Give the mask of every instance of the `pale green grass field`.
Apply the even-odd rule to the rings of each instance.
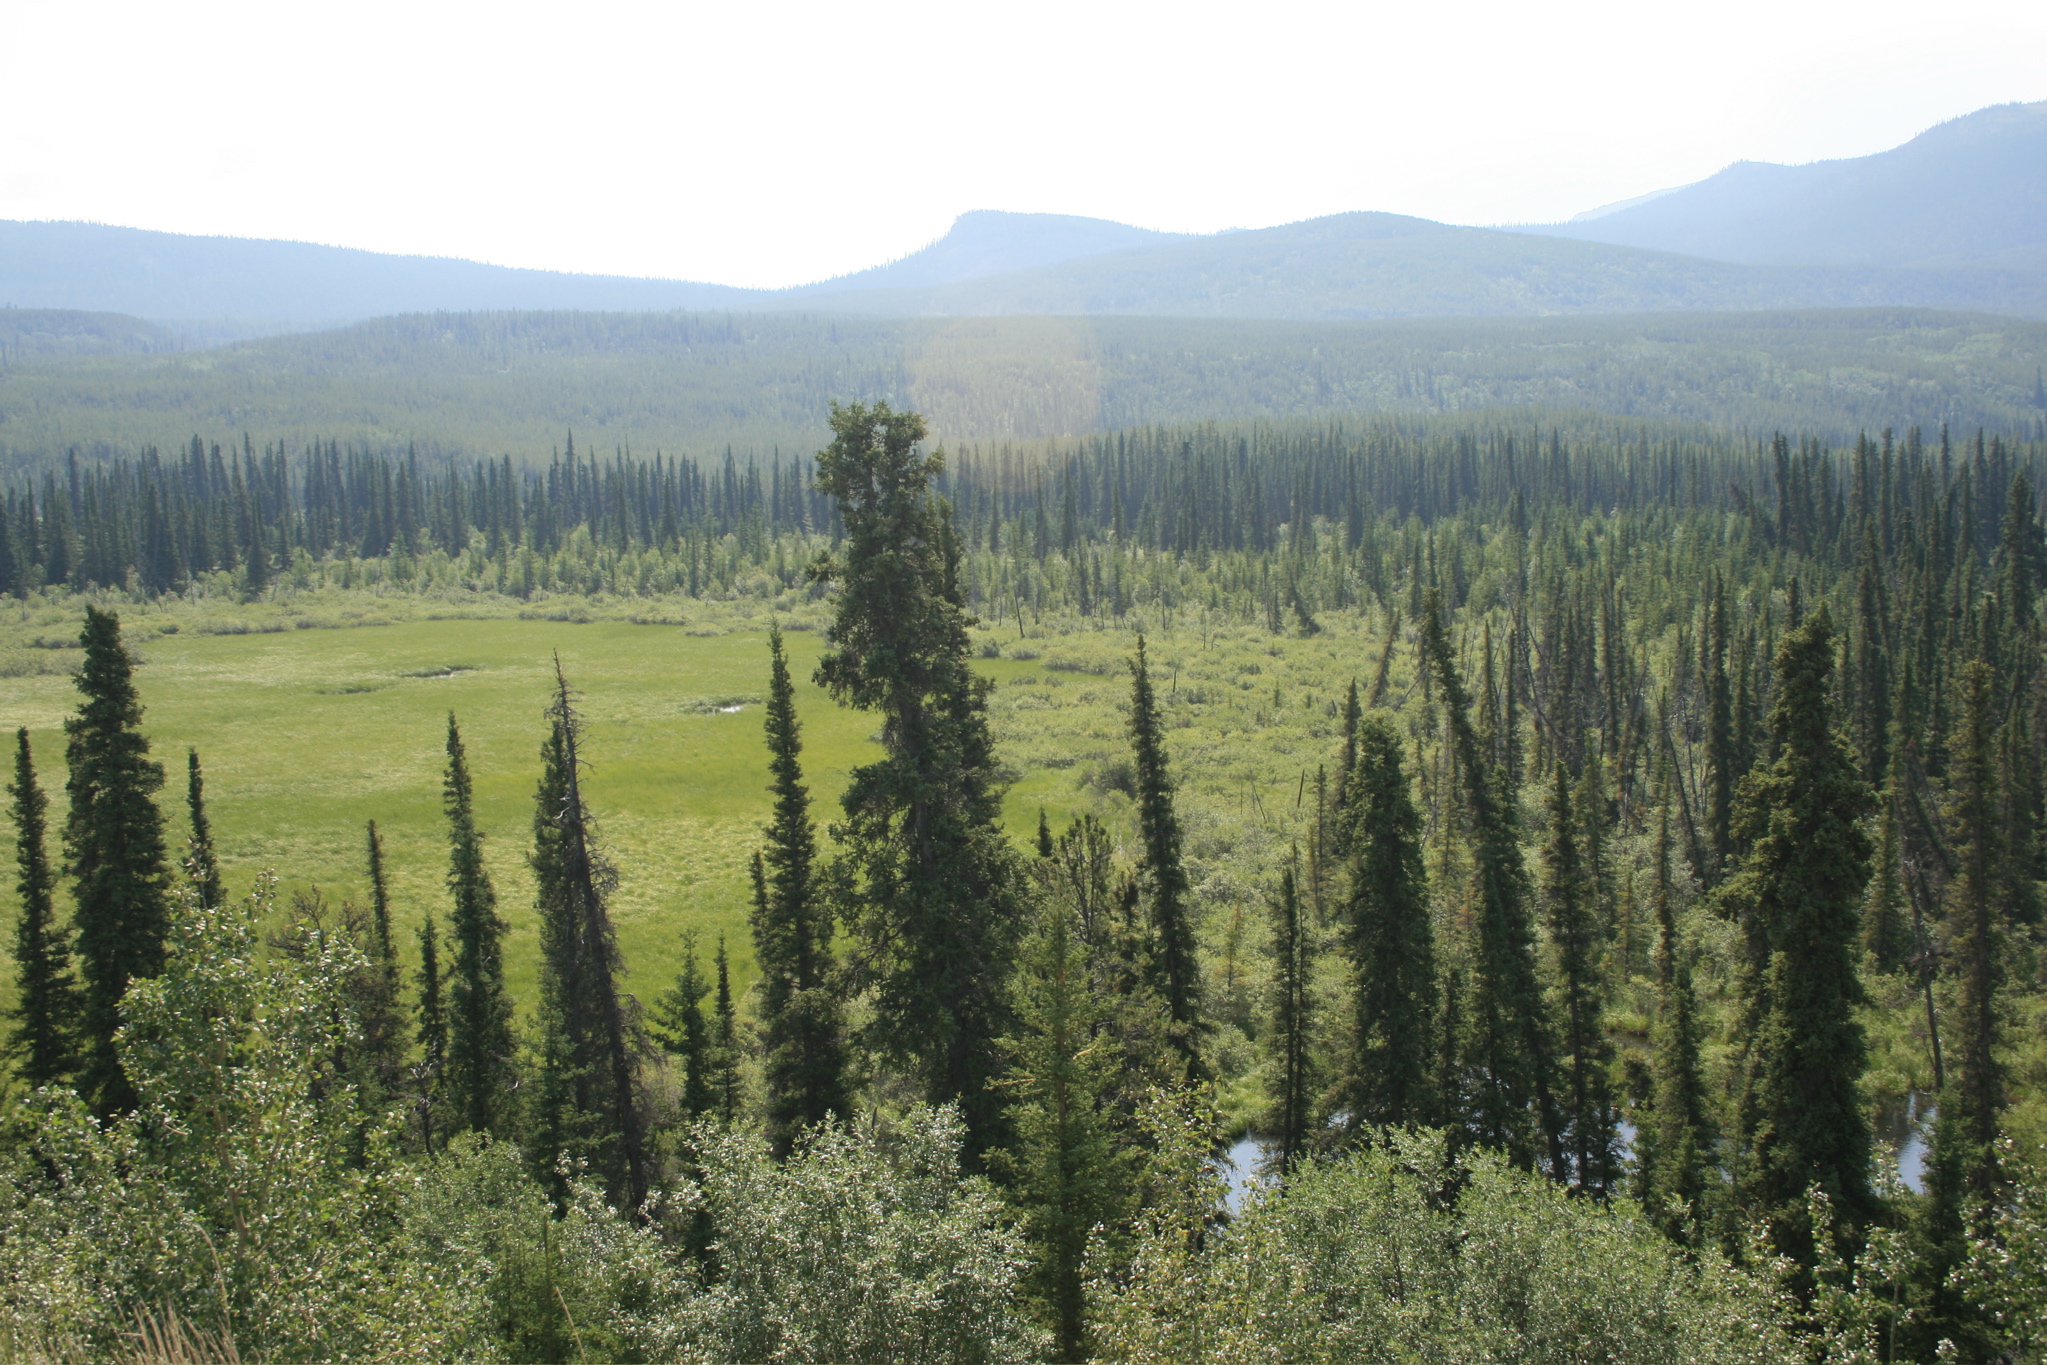
[[[221,621],[176,604],[123,613],[143,665],[137,673],[148,735],[169,776],[161,801],[179,850],[187,831],[182,802],[184,750],[196,745],[205,764],[209,811],[231,890],[241,894],[265,868],[278,872],[287,894],[316,887],[330,900],[366,898],[363,823],[374,818],[382,832],[408,964],[417,954],[409,929],[431,910],[445,922],[447,849],[440,800],[447,712],[461,719],[501,912],[511,925],[507,975],[523,1007],[532,1005],[537,949],[526,853],[553,655],[558,651],[589,723],[587,791],[622,879],[613,907],[632,990],[649,1000],[673,979],[689,929],[706,957],[723,932],[740,988],[753,978],[746,867],[768,813],[761,702],[766,680],[765,617],[726,619],[726,635],[693,634],[675,625],[502,619],[414,619],[380,608],[387,624],[215,635]],[[1255,631],[1164,635],[1153,643],[1206,929],[1217,944],[1238,905],[1255,912],[1283,850],[1306,830],[1300,776],[1324,760],[1335,733],[1331,687],[1371,660],[1359,622],[1312,641],[1272,640]],[[1125,758],[1130,631],[1070,628],[1025,641],[981,633],[977,666],[999,682],[992,710],[1002,758],[1016,778],[1005,805],[1011,834],[1027,841],[1043,807],[1056,827],[1090,809],[1128,833],[1128,799],[1091,776]],[[839,708],[808,680],[822,643],[814,629],[786,635],[805,729],[805,766],[820,827],[835,819],[847,771],[875,754],[873,717]],[[56,830],[63,816],[62,720],[77,703],[69,676],[0,676],[0,725],[30,727]],[[6,643],[75,633],[75,607],[6,623]],[[76,651],[29,651],[54,669],[76,662]],[[258,607],[230,629],[290,614]],[[699,629],[720,629],[691,604]]]
[[[557,650],[588,719],[589,792],[607,848],[624,875],[613,907],[633,989],[647,999],[671,980],[680,960],[680,930],[695,927],[705,954],[725,932],[742,982],[752,974],[746,923],[746,863],[767,813],[762,713],[768,647],[761,632],[695,639],[674,626],[446,619],[338,630],[236,635],[164,634],[141,645],[145,727],[170,776],[162,803],[181,846],[187,828],[182,805],[184,750],[196,745],[206,769],[209,813],[231,890],[244,892],[262,868],[276,869],[291,890],[316,885],[329,899],[365,898],[364,822],[378,821],[401,920],[409,927],[432,908],[445,923],[447,847],[440,804],[446,718],[452,708],[462,724],[501,912],[512,926],[507,966],[515,995],[530,1005],[535,965],[531,880],[525,862],[553,655]],[[788,636],[806,730],[812,787],[829,803],[850,767],[870,754],[871,719],[836,707],[807,682],[820,642],[808,631]],[[0,723],[30,726],[40,771],[61,820],[62,720],[77,696],[68,677],[0,678]],[[704,711],[746,698],[738,712]]]

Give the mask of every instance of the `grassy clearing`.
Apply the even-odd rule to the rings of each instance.
[[[589,716],[590,786],[608,844],[625,875],[615,906],[622,948],[643,996],[662,988],[679,964],[681,929],[728,934],[743,976],[752,974],[745,922],[745,862],[767,813],[760,707],[766,648],[758,632],[692,637],[681,628],[611,621],[417,620],[353,629],[237,634],[155,633],[176,621],[137,614],[147,731],[174,778],[163,803],[182,836],[182,751],[197,745],[207,769],[209,805],[230,887],[240,891],[262,868],[276,868],[294,890],[317,888],[330,898],[363,897],[363,822],[377,820],[403,918],[409,924],[445,904],[446,847],[439,805],[446,713],[458,713],[476,777],[478,805],[503,912],[513,927],[508,954],[514,991],[530,1002],[536,960],[526,853],[544,705],[557,650]],[[0,722],[30,726],[44,780],[61,802],[63,720],[75,698],[67,675],[0,677]],[[817,791],[831,794],[868,751],[866,718],[840,710],[804,684],[809,763]],[[789,638],[802,677],[819,644],[807,631]]]
[[[219,852],[234,890],[267,868],[332,899],[363,897],[362,824],[379,822],[403,922],[445,910],[445,841],[439,802],[446,714],[453,708],[463,724],[502,912],[514,927],[507,952],[513,991],[530,1004],[537,960],[526,853],[543,709],[557,650],[589,716],[590,794],[623,879],[615,909],[633,989],[650,998],[679,967],[683,932],[694,930],[705,952],[725,932],[741,984],[752,979],[746,864],[768,812],[761,718],[767,617],[744,604],[678,603],[670,614],[635,605],[643,622],[605,618],[601,602],[567,620],[519,619],[519,604],[480,600],[458,615],[432,601],[331,592],[265,604],[176,603],[120,606],[138,654],[148,734],[173,776],[162,802],[182,838],[182,751],[200,749]],[[1207,938],[1224,980],[1262,977],[1262,890],[1312,818],[1315,767],[1329,757],[1341,685],[1377,660],[1365,623],[1340,619],[1315,640],[1276,639],[1252,628],[1154,633],[1154,648]],[[1011,832],[1028,839],[1042,806],[1057,827],[1084,810],[1130,829],[1124,710],[1135,630],[1076,623],[979,633],[977,666],[998,682],[992,709],[1003,756],[1017,777],[1006,804]],[[0,658],[25,661],[0,681],[0,724],[30,726],[44,782],[62,809],[62,721],[76,703],[68,672],[78,652],[56,647],[76,631],[77,604],[41,604],[0,624]],[[821,644],[815,613],[797,609],[788,641],[805,725],[806,766],[821,822],[831,819],[848,770],[874,753],[872,718],[837,707],[807,680]]]

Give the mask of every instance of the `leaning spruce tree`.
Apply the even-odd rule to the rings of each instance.
[[[1816,1230],[1805,1226],[1802,1202],[1809,1188],[1821,1189],[1849,1222],[1863,1224],[1879,1212],[1869,1181],[1871,1134],[1859,1085],[1866,1061],[1866,1041],[1855,1011],[1865,999],[1856,966],[1862,892],[1870,874],[1871,845],[1859,822],[1873,804],[1855,762],[1835,728],[1829,697],[1835,638],[1823,605],[1783,638],[1775,662],[1777,692],[1768,723],[1779,754],[1774,763],[1744,778],[1738,796],[1735,834],[1750,849],[1738,870],[1720,889],[1723,907],[1750,926],[1750,939],[1762,949],[1747,966],[1748,1017],[1756,1023],[1741,1114],[1745,1150],[1737,1164],[1737,1195],[1754,1213],[1770,1219],[1781,1250],[1811,1265]]]
[[[502,941],[508,927],[497,914],[494,888],[483,862],[482,837],[476,826],[473,808],[473,787],[456,718],[449,713],[444,807],[449,823],[451,858],[448,881],[453,900],[449,931],[454,953],[447,990],[448,1042],[446,1084],[454,1126],[478,1132],[504,1132],[512,1099],[511,1069],[514,1061],[511,1002],[503,981]]]
[[[840,909],[867,962],[874,1011],[866,1034],[879,1051],[909,1065],[930,1102],[959,1102],[967,1124],[970,1159],[978,1160],[995,1139],[1002,1102],[993,1089],[997,1040],[1008,1028],[1004,989],[1022,926],[1023,900],[1018,860],[998,824],[1002,786],[987,715],[989,684],[970,668],[960,545],[947,505],[930,490],[943,456],[920,449],[925,424],[914,413],[857,405],[833,407],[833,443],[817,455],[816,487],[835,501],[844,533],[843,558],[822,555],[810,570],[812,581],[836,585],[833,616],[815,678],[840,703],[879,713],[883,757],[852,772],[842,802],[846,821],[833,829],[848,873]]]
[[[17,886],[21,907],[15,936],[16,1001],[8,1017],[15,1023],[9,1039],[21,1081],[31,1087],[61,1084],[75,1072],[79,1004],[65,932],[56,920],[55,879],[46,854],[47,800],[34,769],[28,729],[22,728],[19,732],[14,781],[8,788],[16,837]]]
[[[1444,702],[1444,716],[1466,803],[1475,831],[1475,940],[1471,976],[1460,1005],[1468,1038],[1463,1059],[1472,1077],[1466,1102],[1476,1137],[1506,1150],[1518,1164],[1532,1165],[1539,1151],[1556,1171],[1566,1165],[1551,1088],[1552,1050],[1535,963],[1535,936],[1528,905],[1527,877],[1511,809],[1501,798],[1470,717],[1470,698],[1449,646],[1438,589],[1426,589],[1422,610],[1425,655]]]
[[[83,985],[80,1092],[102,1118],[134,1107],[135,1097],[114,1042],[121,1023],[121,1000],[132,980],[156,976],[163,966],[169,910],[169,882],[162,817],[152,797],[165,782],[162,766],[148,758],[148,742],[139,730],[142,712],[117,616],[88,606],[82,636],[85,657],[75,683],[83,697],[78,712],[66,721],[69,813],[65,835],[68,868],[73,878],[78,956]]]

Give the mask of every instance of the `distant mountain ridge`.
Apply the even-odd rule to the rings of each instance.
[[[1915,306],[2047,316],[2047,278],[1988,270],[1908,271],[1873,268],[1755,266],[1379,213],[1347,213],[1271,228],[1206,236],[925,289],[816,292],[803,297],[811,307],[883,315],[920,316],[1076,315],[1346,320],[1447,317],[1583,316],[1672,311],[1726,311],[1885,306]]]
[[[903,258],[858,272],[780,292],[789,296],[857,290],[940,286],[1088,257],[1188,240],[1188,235],[1139,228],[1107,220],[1066,215],[976,210],[961,214],[943,237]]]
[[[2047,102],[1992,106],[1938,125],[1897,147],[1874,155],[1793,166],[1744,160],[1698,183],[1617,204],[1565,224],[1524,227],[1527,232],[1750,264],[2019,269],[2037,273],[2047,266]]]
[[[696,282],[578,274],[495,266],[460,259],[396,255],[290,241],[193,236],[88,223],[0,221],[0,306],[125,314],[161,322],[200,341],[326,329],[374,317],[421,312],[750,310],[810,306],[818,294],[940,286],[1099,254],[1186,240],[1180,235],[1070,215],[982,211],[963,213],[944,237],[901,259],[846,276],[784,290],[759,290]]]
[[[1744,161],[1694,185],[1609,204],[1567,224],[1503,229],[1462,227],[1388,213],[1352,212],[1262,229],[1189,236],[1070,215],[978,211],[962,214],[942,238],[892,263],[791,289],[758,290],[684,281],[569,274],[277,241],[196,237],[80,223],[0,222],[0,305],[134,315],[165,326],[189,343],[326,328],[390,314],[495,311],[826,311],[898,316],[1070,315],[1314,319],[1541,316],[1884,306],[1929,307],[2047,317],[2047,103],[1996,106],[1949,122],[1877,156],[1791,167]]]
[[[735,306],[755,292],[711,284],[582,275],[494,266],[464,260],[398,255],[288,241],[194,236],[85,223],[0,221],[0,303],[19,307],[126,313],[205,334],[211,329],[228,336],[320,329],[376,316],[418,311],[496,309],[715,309]]]

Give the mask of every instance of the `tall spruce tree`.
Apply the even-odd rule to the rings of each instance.
[[[191,827],[186,864],[191,883],[204,905],[219,906],[225,902],[225,891],[211,835],[210,823],[205,809],[203,775],[196,747],[188,750],[187,779],[187,807]]]
[[[1706,872],[1709,885],[1724,875],[1734,854],[1733,809],[1735,787],[1739,774],[1739,759],[1736,751],[1734,707],[1727,667],[1729,632],[1725,583],[1716,578],[1708,602],[1706,680],[1708,707],[1705,741],[1707,777],[1706,822],[1711,857]]]
[[[574,1110],[576,1131],[587,1134],[587,1157],[614,1199],[635,1210],[646,1200],[651,1176],[643,1119],[636,1039],[617,984],[622,968],[607,904],[618,877],[599,846],[593,818],[581,791],[581,719],[557,657],[556,687],[548,709],[549,732],[541,750],[542,772],[536,791],[531,864],[535,877],[542,957],[543,1025],[561,1036],[543,1043],[544,1093]],[[566,1135],[567,1119],[555,1123]]]
[[[446,973],[440,962],[440,935],[430,910],[418,928],[420,963],[417,973],[416,1041],[421,1057],[414,1070],[414,1101],[420,1122],[422,1148],[431,1155],[438,1132],[443,1143],[458,1125],[458,1120],[441,1115],[447,1090],[447,1065],[449,1046],[449,1023],[445,999]]]
[[[1451,748],[1474,831],[1474,951],[1471,977],[1460,1005],[1469,1037],[1464,1060],[1472,1076],[1468,1103],[1471,1129],[1480,1140],[1505,1149],[1516,1161],[1529,1166],[1540,1152],[1548,1157],[1551,1170],[1563,1170],[1565,1161],[1551,1086],[1553,1055],[1535,963],[1535,937],[1529,911],[1527,878],[1511,810],[1484,760],[1470,714],[1469,696],[1450,649],[1438,589],[1429,588],[1423,604],[1424,647],[1442,699]]]
[[[1891,758],[1891,775],[1879,795],[1879,820],[1871,887],[1864,911],[1862,941],[1868,965],[1879,973],[1889,974],[1903,967],[1912,949],[1904,912],[1900,860],[1899,795],[1897,789],[1897,757]]]
[[[55,900],[56,881],[47,858],[47,800],[34,770],[29,731],[19,729],[14,779],[8,789],[16,838],[17,888],[21,907],[15,935],[16,997],[8,1016],[15,1023],[9,1039],[20,1079],[30,1087],[57,1085],[69,1079],[77,1068],[79,1003],[65,932],[58,922]]]
[[[841,908],[862,952],[873,1005],[868,1037],[878,1050],[910,1065],[929,1101],[959,1101],[968,1129],[969,1160],[978,1160],[997,1137],[1001,1104],[991,1090],[998,1038],[1009,1031],[1004,989],[1024,921],[1020,868],[998,823],[1002,786],[987,715],[990,684],[970,667],[960,543],[947,505],[930,491],[944,458],[920,449],[925,424],[916,414],[855,404],[832,410],[833,442],[816,457],[816,487],[834,500],[844,535],[842,560],[823,555],[811,568],[812,581],[838,586],[817,679],[837,701],[880,713],[883,758],[852,773],[842,801],[847,820],[834,831],[850,872]]]
[[[1570,1166],[1552,1173],[1560,1180],[1568,1178],[1576,1192],[1603,1197],[1611,1190],[1616,1173],[1616,1124],[1608,1080],[1613,1056],[1600,1013],[1605,992],[1597,969],[1604,940],[1591,905],[1592,879],[1579,843],[1579,818],[1566,765],[1556,762],[1547,807],[1551,831],[1542,852],[1542,889],[1548,922],[1560,1056],[1567,1086],[1561,1118],[1561,1140]]]
[[[1652,907],[1657,933],[1654,961],[1657,1003],[1651,1042],[1651,1104],[1647,1122],[1640,1125],[1644,1202],[1651,1218],[1675,1240],[1696,1246],[1703,1231],[1713,1148],[1700,1056],[1701,1040],[1690,966],[1679,940],[1671,859],[1668,800],[1658,806]]]
[[[1951,883],[1948,919],[1955,937],[1955,955],[1961,987],[1947,1091],[1939,1098],[1943,1117],[1954,1122],[1941,1130],[1961,1147],[1955,1152],[1970,1202],[1986,1210],[1996,1196],[1998,1180],[1997,1139],[2005,1098],[2005,1075],[1999,1056],[2003,1039],[1998,997],[2002,979],[2002,944],[2011,877],[1999,796],[1994,678],[1983,660],[1965,664],[1959,680],[1960,711],[1951,756],[1952,812],[1958,874]]]
[[[1347,854],[1354,773],[1358,761],[1359,729],[1363,716],[1356,679],[1352,678],[1339,716],[1342,726],[1332,803],[1335,825],[1332,841],[1332,851],[1339,856]]]
[[[1189,887],[1182,856],[1182,839],[1155,692],[1150,680],[1144,638],[1140,634],[1131,667],[1133,680],[1130,731],[1135,761],[1139,835],[1142,847],[1138,869],[1151,927],[1154,985],[1166,1006],[1190,1077],[1200,1074],[1201,985],[1189,902]]]
[[[1338,1101],[1353,1131],[1369,1126],[1436,1123],[1437,1091],[1430,1078],[1439,1012],[1434,942],[1421,850],[1421,822],[1403,766],[1401,740],[1387,719],[1374,715],[1355,727],[1357,755],[1347,786],[1349,898],[1341,919],[1351,979],[1353,1024],[1351,1056]]]
[[[827,901],[814,883],[815,833],[801,767],[801,731],[781,633],[778,626],[770,631],[770,676],[766,720],[772,812],[763,853],[756,858],[757,895],[752,931],[760,973],[759,1010],[765,1053],[763,1072],[765,1118],[773,1151],[785,1157],[800,1132],[851,1110],[846,1081],[843,1007],[833,982],[832,919]]]
[[[728,1125],[738,1122],[742,1107],[742,1072],[736,1007],[730,981],[730,968],[725,936],[720,933],[715,954],[715,992],[711,1058],[711,1079],[718,1115]]]
[[[449,713],[443,805],[448,820],[451,857],[448,884],[454,900],[449,928],[454,951],[448,982],[448,1042],[446,1081],[453,1122],[471,1131],[505,1134],[512,1115],[514,1048],[511,1001],[505,990],[501,944],[508,928],[496,911],[495,891],[483,860],[483,837],[475,824],[473,786],[455,714]]]
[[[381,843],[374,820],[366,824],[366,860],[370,891],[369,920],[366,948],[370,961],[359,1003],[359,1023],[362,1033],[361,1050],[380,1096],[394,1093],[399,1083],[405,1055],[401,993],[401,968],[391,923],[389,890],[384,869]]]
[[[1751,926],[1750,941],[1761,947],[1747,966],[1747,1017],[1755,1028],[1741,1113],[1745,1150],[1737,1167],[1738,1195],[1749,1208],[1771,1220],[1781,1250],[1811,1265],[1815,1231],[1805,1225],[1803,1199],[1816,1186],[1851,1223],[1864,1224],[1878,1212],[1869,1181],[1870,1131],[1860,1092],[1867,1043],[1854,1011],[1865,999],[1854,961],[1862,893],[1869,877],[1871,848],[1860,824],[1872,800],[1834,724],[1828,695],[1835,656],[1833,628],[1823,604],[1784,636],[1775,660],[1776,694],[1768,722],[1778,757],[1743,781],[1737,803],[1737,834],[1750,848],[1739,870],[1721,889],[1722,905]]]
[[[684,1118],[712,1118],[718,1107],[713,1078],[712,1031],[702,1003],[713,987],[702,971],[693,932],[686,932],[683,939],[683,965],[673,985],[655,1002],[652,1035],[681,1071],[678,1107]]]
[[[1271,1027],[1268,1034],[1272,1081],[1268,1127],[1273,1143],[1271,1160],[1283,1178],[1305,1157],[1313,1127],[1313,986],[1315,966],[1314,930],[1303,910],[1293,865],[1282,870],[1278,892],[1271,902],[1273,970]]]
[[[1115,1032],[1114,997],[1097,990],[1073,911],[1061,897],[1051,897],[1036,931],[1026,940],[1017,980],[1018,1029],[1004,1044],[1011,1068],[1006,1083],[1012,1097],[1008,1123],[1014,1137],[993,1163],[1020,1215],[1032,1259],[1025,1286],[1041,1306],[1055,1337],[1055,1360],[1086,1360],[1084,1267],[1096,1228],[1113,1236],[1129,1213],[1137,1177],[1135,1150],[1118,1133],[1111,1107],[1126,1059]]]
[[[139,730],[143,710],[133,680],[133,664],[123,644],[117,616],[88,606],[81,638],[85,656],[75,683],[83,697],[77,714],[66,720],[69,812],[65,836],[68,868],[73,878],[78,957],[83,984],[79,1089],[96,1113],[103,1117],[132,1108],[136,1099],[115,1047],[122,998],[132,980],[156,976],[163,966],[169,887],[162,816],[152,798],[165,782],[162,766],[148,758],[148,742]]]
[[[1998,1008],[2007,871],[1998,766],[1995,680],[1990,666],[1979,657],[1965,664],[1956,679],[1957,716],[1949,753],[1950,819],[1956,873],[1949,884],[1947,913],[1961,996],[1950,1038],[1953,1045],[1924,1166],[1926,1199],[1913,1230],[1913,1308],[1904,1334],[1916,1358],[1931,1358],[1945,1339],[1954,1345],[1940,1354],[1984,1360],[1997,1358],[1995,1338],[1977,1307],[1970,1304],[1957,1275],[1970,1254],[1971,1238],[1990,1238],[1999,1198],[1998,1130],[2005,1099],[2005,1075],[1997,1053],[2002,1031]]]
[[[1884,636],[1885,607],[1878,551],[1873,527],[1864,524],[1855,599],[1855,620],[1849,659],[1853,682],[1850,728],[1855,747],[1861,757],[1865,780],[1873,786],[1882,783],[1889,768],[1892,684]]]

